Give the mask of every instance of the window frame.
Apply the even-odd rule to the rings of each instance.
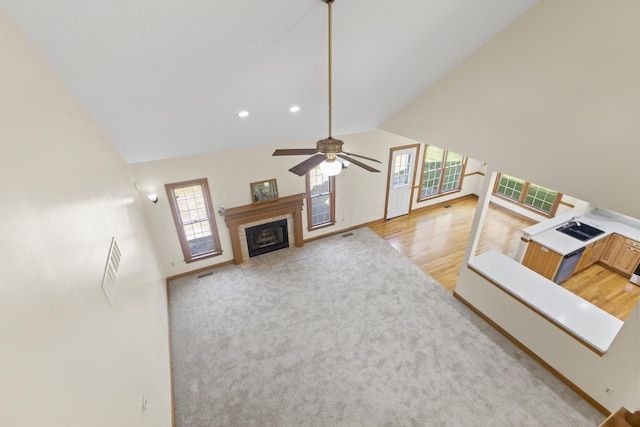
[[[422,202],[428,200],[462,191],[463,184],[466,168],[468,157],[460,154],[451,152],[454,154],[461,155],[462,159],[459,182],[456,188],[443,192],[442,190],[445,174],[447,168],[446,164],[446,160],[450,152],[450,151],[441,147],[425,144],[425,148],[423,154],[422,164],[417,202]],[[427,154],[429,147],[435,147],[443,150],[442,164],[440,168],[440,175],[437,192],[427,196],[422,196],[424,185],[425,165],[427,158]]]
[[[311,190],[311,172],[316,169],[320,170],[318,166],[305,174],[305,178],[307,201],[307,230],[311,231],[335,225],[335,176],[328,176],[329,186],[329,191],[327,192],[316,195],[312,195]],[[329,221],[314,225],[312,224],[313,212],[313,199],[319,197],[323,197],[329,194],[330,208],[330,217]]]
[[[219,236],[207,179],[202,177],[201,179],[197,179],[173,183],[165,184],[165,187],[174,222],[184,257],[184,262],[189,263],[194,262],[220,255],[223,253],[220,243]],[[207,219],[211,233],[214,248],[210,251],[195,255],[191,255],[187,238],[184,229],[184,225],[182,222],[180,212],[175,195],[174,190],[181,188],[194,186],[201,185],[203,197],[208,218]]]
[[[492,195],[512,203],[523,208],[548,218],[553,218],[555,215],[562,198],[562,193],[556,191],[522,179],[506,174],[498,173],[493,188]],[[524,202],[527,196],[530,186],[534,186],[553,191],[555,191],[556,195],[550,212],[548,213]],[[501,179],[503,175],[519,180],[523,182],[523,187],[519,199],[517,200],[501,194],[497,192]]]

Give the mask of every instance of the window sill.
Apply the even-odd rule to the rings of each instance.
[[[530,206],[508,197],[507,197],[495,192],[491,195],[495,196],[512,204],[547,218],[553,218],[555,215],[556,209],[553,209],[550,213],[540,210],[539,210]]]
[[[186,264],[199,261],[217,256],[222,255],[223,251],[222,250],[218,250],[216,251],[210,252],[203,254],[190,258],[184,260]]]
[[[311,232],[312,231],[316,231],[316,230],[328,227],[335,225],[335,221],[317,225],[312,227],[308,227],[307,230]]]
[[[421,198],[419,197],[416,202],[422,202],[430,200],[439,198],[440,197],[451,195],[457,193],[461,191],[461,189],[456,189],[444,193],[440,193],[425,197]]]

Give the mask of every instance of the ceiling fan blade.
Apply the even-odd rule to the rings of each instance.
[[[371,172],[380,172],[380,171],[374,168],[359,161],[349,157],[343,154],[337,154],[337,156],[352,163],[365,169]]]
[[[352,153],[348,153],[343,151],[343,154],[350,156],[358,157],[361,158],[379,163],[383,163],[381,161],[371,158],[360,155],[359,155]]]
[[[308,172],[323,162],[327,157],[323,154],[317,154],[289,169],[289,171],[300,176],[304,176]]]
[[[273,156],[299,155],[312,155],[318,153],[317,149],[313,148],[309,149],[278,149],[274,151]]]

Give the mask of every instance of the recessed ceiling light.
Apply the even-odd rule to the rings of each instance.
[[[296,105],[295,105],[291,107],[289,111],[293,113],[295,113],[299,111],[300,109],[300,107]]]
[[[238,112],[238,116],[244,118],[249,116],[249,112],[245,110]]]

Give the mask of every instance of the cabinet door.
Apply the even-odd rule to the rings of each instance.
[[[585,247],[585,250],[582,255],[574,271],[574,273],[576,273],[582,270],[592,264],[591,260],[593,251],[594,251],[595,245],[593,242]]]
[[[631,275],[640,260],[640,250],[632,246],[624,244],[613,263],[612,267],[626,275]]]
[[[624,246],[625,238],[617,234],[612,234],[609,238],[610,243],[607,249],[603,255],[600,261],[609,266],[613,266],[614,262],[620,253]]]
[[[587,267],[601,260],[604,255],[606,249],[609,242],[609,236],[606,237],[595,242],[593,249],[587,262]]]
[[[522,264],[534,271],[550,280],[554,278],[562,261],[563,256],[535,242],[529,242]]]

